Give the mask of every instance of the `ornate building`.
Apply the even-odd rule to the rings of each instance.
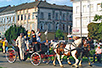
[[[95,22],[93,20],[95,15],[98,14],[98,15],[102,15],[102,11],[100,10],[102,10],[101,6],[102,0],[82,0],[82,5],[80,5],[80,0],[71,0],[73,3],[73,11],[74,9],[73,14],[73,24],[72,33],[75,35],[79,35],[80,37],[80,6],[82,6],[82,36],[83,36],[87,37],[88,33],[87,25],[92,22]]]

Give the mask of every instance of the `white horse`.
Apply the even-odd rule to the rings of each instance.
[[[56,42],[51,42],[52,46],[52,47],[54,50],[55,54],[56,54],[54,58],[53,65],[57,65],[55,63],[57,57],[57,59],[61,67],[63,67],[62,62],[61,64],[60,55],[62,60],[64,56],[67,56],[68,58],[67,57],[68,63],[69,64],[71,64],[70,60],[69,62],[69,56],[73,55],[72,56],[74,57],[75,61],[75,62],[72,66],[78,67],[78,65],[77,65],[79,61],[76,55],[77,51],[76,48],[80,46],[78,45],[81,45],[82,41],[81,40],[83,39],[79,39],[75,40],[72,44],[63,45],[65,46],[62,48],[58,47],[58,44],[60,43]],[[63,54],[60,54],[60,52],[63,52]]]

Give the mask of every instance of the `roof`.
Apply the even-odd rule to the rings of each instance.
[[[47,2],[43,1],[42,0],[38,6],[38,7],[42,8],[46,8],[57,9],[68,10],[72,10],[72,7],[64,5],[61,5],[51,4]]]
[[[43,8],[56,9],[69,10],[73,11],[72,10],[72,7],[67,6],[63,5],[64,6],[52,4],[48,3],[45,1],[37,1],[29,3],[24,3],[16,6],[10,7],[3,11],[4,12],[16,10],[15,11],[26,9],[29,9],[34,7]]]
[[[1,12],[10,7],[11,7],[9,4],[8,6],[0,7],[0,12]]]

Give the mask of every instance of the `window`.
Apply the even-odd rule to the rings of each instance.
[[[2,18],[0,18],[0,23],[2,23]]]
[[[72,21],[72,14],[70,14],[69,17],[69,21]]]
[[[63,32],[65,29],[65,25],[63,23]]]
[[[83,22],[82,26],[85,27],[87,26],[87,18],[83,18]]]
[[[60,20],[62,20],[62,12],[60,10]]]
[[[57,22],[56,26],[56,30],[60,29],[59,28],[59,24]]]
[[[30,20],[30,12],[28,15],[28,20]]]
[[[69,14],[68,11],[66,16],[67,22],[69,19]]]
[[[52,16],[54,19],[55,12],[53,9],[53,14],[52,15],[54,16]]]
[[[78,18],[76,18],[76,27],[80,27],[80,19]]]
[[[13,23],[15,20],[15,16],[13,16]]]
[[[77,6],[76,9],[76,13],[79,13],[79,6]]]
[[[58,20],[58,13],[56,13],[56,20]]]
[[[93,11],[93,4],[90,4],[90,7],[92,13]]]
[[[41,14],[40,18],[43,19],[44,19],[44,13],[42,11]]]
[[[41,23],[40,26],[40,30],[43,30],[44,28],[44,24]]]
[[[101,4],[99,4],[101,3],[97,4],[97,11],[100,11],[101,9]]]
[[[23,20],[23,15],[21,15],[21,20]]]
[[[48,26],[48,30],[51,30],[51,24],[49,22]]]
[[[63,15],[63,21],[65,21],[65,12]]]
[[[18,21],[19,19],[19,14],[18,16]]]
[[[24,16],[24,20],[26,20],[26,13]]]
[[[86,5],[83,5],[83,12],[86,12]]]
[[[34,19],[34,15],[35,13],[33,11],[32,15],[32,19]]]
[[[48,13],[48,20],[51,20],[51,13]]]

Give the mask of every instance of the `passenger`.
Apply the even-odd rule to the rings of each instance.
[[[26,36],[24,36],[25,43],[27,51],[29,51],[29,38]]]
[[[4,38],[3,43],[2,50],[3,48],[3,52],[4,54],[6,50],[5,49],[7,46],[8,40],[7,42],[6,38]]]
[[[31,33],[32,33],[31,40],[32,45],[34,45],[35,51],[38,51],[38,46],[36,38],[36,34],[34,30],[32,30]]]
[[[24,54],[25,46],[25,42],[23,37],[23,33],[20,33],[20,37],[19,35],[18,38],[16,40],[16,46],[18,46],[20,54],[20,59],[23,60],[24,58]]]
[[[41,43],[39,42],[41,42],[40,35],[41,37],[41,33],[39,33],[37,38],[37,42]]]
[[[36,38],[40,37],[38,36],[40,32],[40,29],[38,29],[36,33]]]

